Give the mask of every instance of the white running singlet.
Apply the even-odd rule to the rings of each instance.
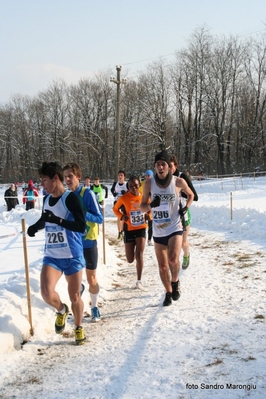
[[[123,184],[119,184],[119,182],[117,182],[115,186],[115,191],[117,194],[115,198],[116,202],[117,200],[117,199],[123,195],[122,192],[123,191],[127,192],[127,184],[125,181]]]
[[[152,208],[153,226],[153,236],[157,238],[164,237],[168,236],[178,231],[183,231],[182,224],[179,213],[179,197],[176,186],[176,176],[172,176],[172,179],[168,187],[162,188],[157,186],[156,182],[154,177],[151,178],[151,200],[152,202],[155,196],[159,196],[161,201],[159,207]]]

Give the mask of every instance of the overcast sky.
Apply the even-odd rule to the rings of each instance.
[[[116,65],[122,65],[121,77],[126,73],[128,78],[136,76],[138,71],[144,70],[147,65],[161,56],[171,63],[175,52],[187,46],[187,42],[194,31],[205,24],[213,35],[226,35],[252,36],[266,29],[266,0],[190,0],[186,2],[182,0],[0,0],[0,52],[1,56],[0,71],[0,103],[8,102],[14,94],[28,95],[33,96],[44,90],[57,78],[63,78],[68,84],[75,83],[81,78],[91,76],[98,71],[109,71],[112,75],[116,74]]]

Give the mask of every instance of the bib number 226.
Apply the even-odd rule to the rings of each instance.
[[[64,237],[62,233],[63,232],[56,232],[58,233],[53,232],[52,233],[48,233],[48,242],[51,244],[57,243],[61,243],[64,242]]]

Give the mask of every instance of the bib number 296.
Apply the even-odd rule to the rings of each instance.
[[[166,219],[169,218],[169,212],[167,211],[154,211],[153,218],[158,220],[162,219]]]

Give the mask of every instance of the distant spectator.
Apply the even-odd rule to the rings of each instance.
[[[22,191],[24,191],[27,187],[27,185],[23,180],[21,184]]]
[[[204,180],[203,179],[203,173],[201,170],[198,174],[198,181]]]
[[[186,170],[185,174],[187,175],[190,180],[192,180],[192,177],[189,171],[190,170]],[[194,193],[194,195],[195,195],[195,194]],[[195,199],[194,198],[194,200],[195,200]]]
[[[260,166],[256,166],[258,167],[255,167],[254,172],[254,176],[256,176],[256,174],[259,174],[261,170]]]
[[[104,199],[105,198],[109,198],[108,197],[108,187],[101,183],[100,185],[100,181],[99,177],[97,177],[94,179],[94,183],[91,187],[91,189],[95,194],[100,205],[103,205]],[[105,197],[104,196],[103,190],[104,192],[105,190]]]
[[[26,204],[26,211],[35,208],[35,197],[37,197],[39,196],[38,191],[34,186],[32,180],[29,180],[28,185],[28,187],[24,190],[23,195],[23,204]]]
[[[86,187],[90,189],[91,187],[91,180],[89,176],[86,176],[85,179],[84,187]]]
[[[16,187],[14,183],[13,182],[7,190],[6,190],[4,194],[4,198],[6,202],[7,207],[7,211],[9,211],[12,209],[13,209],[19,204],[17,191]]]
[[[118,173],[118,181],[114,182],[111,188],[111,192],[115,198],[114,205],[118,199],[128,191],[127,184],[125,180],[126,176],[126,174],[124,170],[119,170]],[[124,222],[119,219],[121,218],[117,218],[118,240],[119,239],[123,240],[124,239],[123,234],[123,226]]]

